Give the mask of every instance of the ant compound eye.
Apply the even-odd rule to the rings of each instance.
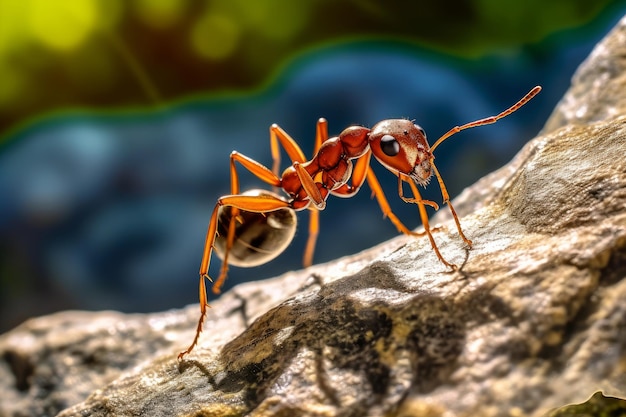
[[[400,150],[400,146],[397,140],[391,135],[386,134],[381,137],[380,144],[381,149],[384,154],[392,157],[398,154]]]
[[[426,137],[426,133],[424,129],[420,126],[416,124],[415,125],[415,126],[422,135],[425,139]]]

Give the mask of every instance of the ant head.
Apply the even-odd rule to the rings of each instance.
[[[369,135],[370,148],[375,158],[391,172],[404,174],[412,178],[420,185],[427,185],[432,173],[431,161],[433,157],[423,129],[409,120],[403,119],[393,119],[382,121],[373,126]]]

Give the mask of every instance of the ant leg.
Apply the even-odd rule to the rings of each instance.
[[[243,167],[263,181],[275,187],[279,187],[282,180],[266,167],[254,160],[233,150],[230,157],[231,195],[238,195],[240,191],[238,175],[236,168],[236,162],[239,162]],[[228,270],[228,261],[230,250],[234,244],[236,224],[238,217],[238,209],[233,207],[232,217],[228,229],[225,252],[220,273],[212,288],[213,294],[219,294],[221,287],[226,279]],[[205,247],[205,256],[208,256],[207,252]],[[208,274],[208,267],[204,273]],[[203,257],[203,264],[206,261]]]
[[[273,162],[272,171],[275,176],[279,177],[280,163],[281,158],[280,154],[279,143],[282,145],[292,162],[298,162],[303,163],[307,160],[303,152],[297,143],[289,134],[276,124],[272,124],[270,127],[270,145]]]
[[[472,241],[467,238],[464,234],[461,228],[460,222],[457,215],[455,210],[450,201],[449,195],[447,191],[446,187],[440,174],[435,165],[431,162],[432,167],[439,184],[443,199],[443,203],[448,205],[457,227],[459,234],[463,240],[468,246],[470,249],[472,246]]]
[[[310,202],[314,205],[317,210],[324,210],[326,203],[326,199],[328,195],[328,191],[323,188],[319,188],[312,177],[300,163],[294,162],[293,166],[300,181],[304,190],[309,198]]]
[[[314,155],[316,154],[323,143],[328,140],[328,123],[325,118],[321,118],[317,120],[316,129],[316,133],[314,151]]]
[[[242,209],[247,211],[264,213],[285,207],[289,207],[289,203],[284,200],[275,197],[267,196],[249,196],[233,195],[221,198],[218,202],[222,201],[221,205],[233,207],[233,214],[237,210]],[[221,287],[226,280],[228,268],[228,255],[234,243],[234,227],[235,217],[234,215],[229,226],[229,232],[227,240],[227,244],[220,274],[213,285],[212,290],[215,295],[221,293]],[[211,251],[215,236],[213,236],[213,241],[208,251],[205,243],[205,256],[210,257]],[[207,269],[206,273],[208,273],[208,264]]]
[[[235,162],[239,162],[245,169],[266,183],[273,186],[281,186],[281,179],[266,167],[253,159],[242,154],[236,151],[232,151],[230,158],[231,191],[231,195],[240,194],[238,177]]]
[[[237,209],[263,213],[290,206],[288,202],[279,198],[270,196],[253,196],[230,195],[219,198],[214,208],[208,228],[205,241],[204,252],[200,270],[199,296],[201,313],[194,338],[190,346],[184,351],[178,354],[179,361],[186,355],[190,353],[197,344],[203,325],[208,305],[206,292],[205,279],[210,279],[208,273],[213,246],[216,238],[219,208],[223,206],[231,206]]]
[[[359,191],[366,179],[371,158],[371,151],[369,150],[359,158],[354,165],[351,177],[352,180],[352,184],[345,184],[331,191],[333,195],[346,198],[351,197]]]
[[[209,266],[212,248],[215,238],[217,223],[217,214],[220,206],[219,201],[214,208],[205,238],[204,253],[202,260],[200,269],[199,286],[200,312],[201,311],[200,317],[198,321],[194,338],[190,346],[184,351],[179,353],[178,360],[182,360],[185,355],[190,353],[197,344],[201,332],[207,309],[208,305],[206,292],[205,279],[212,280],[208,275]]]
[[[362,155],[356,162],[351,176],[352,180],[352,183],[350,187],[350,194],[346,194],[347,197],[351,194],[355,194],[362,186],[366,180],[367,175],[370,167],[371,155],[372,155],[371,150],[368,150],[366,154]]]
[[[319,210],[315,209],[311,209],[309,212],[309,228],[307,241],[303,258],[303,263],[304,267],[308,267],[312,265],[317,239],[319,232]],[[314,150],[314,154],[316,154],[321,146],[328,138],[328,124],[325,118],[319,118],[316,127],[316,133]]]
[[[432,201],[428,200],[418,200],[415,198],[409,198],[404,196],[403,191],[403,182],[407,181],[410,185],[414,183],[410,180],[408,181],[404,179],[400,176],[398,176],[398,193],[401,199],[406,203],[412,203],[416,204],[421,203],[429,206],[433,208],[437,211],[439,208],[438,204]]]
[[[270,145],[273,162],[272,171],[278,178],[280,175],[280,164],[281,158],[279,144],[284,148],[290,158],[292,163],[297,162],[303,163],[307,161],[306,157],[297,143],[289,134],[276,124],[273,124],[270,128]],[[323,117],[317,120],[314,153],[315,155],[322,143],[328,139],[327,122]]]
[[[371,167],[368,167],[366,179],[372,191],[374,197],[375,196],[383,213],[384,217],[387,217],[395,225],[399,232],[407,235],[418,236],[422,236],[428,232],[416,232],[409,229],[402,223],[392,211],[380,184],[377,179]]]
[[[421,196],[417,187],[410,178],[407,181],[410,186],[415,198],[414,202],[417,204],[419,211],[421,220],[425,231],[429,239],[431,246],[439,260],[445,265],[454,270],[458,269],[457,266],[446,261],[441,254],[432,235],[429,223],[428,215],[426,209],[424,202],[426,200],[422,200]]]
[[[429,200],[419,200],[415,198],[409,198],[404,196],[403,191],[403,182],[407,182],[411,185],[409,186],[416,187],[412,180],[408,180],[398,175],[398,193],[401,199],[406,203],[413,204],[417,204],[421,203],[428,206],[432,207],[435,211],[439,211],[439,206],[436,202]],[[439,231],[440,227],[438,226],[430,229],[431,232]]]
[[[292,137],[276,124],[273,124],[270,128],[270,140],[273,163],[273,167],[272,171],[278,178],[280,166],[280,156],[279,143],[282,145],[293,163],[302,163],[306,162],[306,157],[296,142]],[[310,217],[309,234],[302,264],[306,267],[311,265],[315,248],[319,226],[319,214],[313,210]],[[314,150],[315,155],[321,146],[328,138],[328,124],[325,118],[321,118],[317,120]],[[298,176],[302,176],[307,185],[308,189],[307,193],[313,196],[312,200],[317,207],[323,203],[322,198],[316,190],[316,186],[311,185],[312,181],[308,181],[301,168]]]
[[[207,276],[201,276],[199,283],[199,290],[200,304],[201,314],[196,328],[196,332],[193,340],[191,344],[187,349],[183,351],[178,354],[178,360],[182,360],[185,355],[190,353],[197,344],[198,342],[199,336],[202,331],[203,322],[206,316],[206,312],[209,307],[207,300],[206,289],[205,283],[204,279],[209,277]]]
[[[309,216],[309,226],[308,237],[303,258],[303,263],[304,267],[308,267],[312,265],[315,248],[319,231],[319,210],[311,208]]]

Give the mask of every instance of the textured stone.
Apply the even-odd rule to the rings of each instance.
[[[257,416],[414,416],[476,416],[540,415],[564,404],[586,401],[596,390],[619,397],[626,395],[626,169],[626,53],[626,18],[597,48],[576,74],[571,88],[548,121],[541,135],[528,143],[510,164],[480,180],[457,199],[462,225],[475,246],[467,251],[443,209],[436,219],[445,227],[434,235],[444,256],[462,268],[452,273],[438,262],[427,240],[403,236],[355,256],[269,280],[241,285],[212,303],[199,347],[181,363],[175,355],[191,341],[199,307],[159,314],[124,316],[113,313],[66,313],[32,320],[0,337],[2,393],[0,416],[50,415],[69,406],[60,416],[150,415]]]

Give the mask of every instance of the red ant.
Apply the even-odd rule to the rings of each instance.
[[[219,198],[213,211],[208,228],[200,270],[199,293],[201,313],[193,341],[189,347],[177,356],[181,359],[196,347],[208,306],[205,279],[211,280],[208,274],[211,255],[214,248],[223,261],[220,274],[212,289],[217,295],[226,278],[229,264],[248,267],[260,265],[273,259],[285,250],[295,234],[296,222],[295,212],[307,209],[311,211],[308,237],[303,262],[306,267],[311,265],[319,227],[319,211],[325,208],[327,198],[331,195],[347,198],[357,193],[366,179],[383,212],[402,234],[417,236],[427,235],[435,254],[442,263],[453,270],[458,268],[444,259],[433,238],[426,209],[427,204],[438,211],[438,203],[422,199],[416,184],[426,187],[434,173],[439,184],[444,204],[448,205],[460,236],[470,249],[473,243],[463,233],[458,217],[449,200],[449,194],[435,165],[433,152],[443,141],[462,130],[494,123],[516,111],[540,92],[541,86],[536,86],[511,107],[497,115],[454,127],[442,136],[430,148],[423,129],[409,120],[395,119],[381,121],[371,128],[356,126],[348,127],[336,137],[328,138],[327,121],[322,118],[317,121],[314,157],[308,160],[294,139],[275,123],[270,128],[270,141],[273,164],[272,170],[254,160],[235,151],[230,156],[231,194]],[[409,230],[392,211],[370,164],[372,154],[386,168],[398,177],[398,194],[404,202],[417,204],[424,231],[416,232]],[[264,182],[287,193],[288,199],[266,189],[240,193],[236,162],[241,165]],[[279,175],[280,159],[279,142],[293,163]],[[403,182],[409,183],[413,197],[403,196]]]

